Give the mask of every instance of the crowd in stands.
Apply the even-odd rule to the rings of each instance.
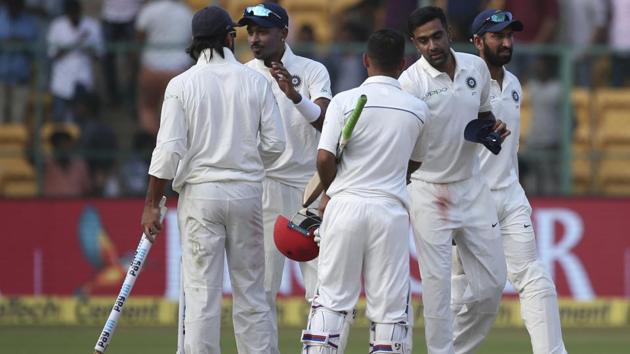
[[[82,1],[78,0],[0,0],[0,124],[26,124],[34,135],[41,123],[54,125],[43,145],[50,146],[44,166],[43,194],[50,196],[114,196],[143,194],[146,187],[146,172],[159,124],[162,95],[169,80],[193,64],[185,51],[191,37],[190,24],[194,11],[206,4],[218,4],[228,8],[229,1],[125,0]],[[630,85],[630,21],[630,0],[351,0],[337,13],[329,14],[329,25],[333,27],[331,39],[322,40],[322,23],[303,21],[291,25],[290,43],[300,55],[311,57],[325,64],[331,75],[333,93],[356,87],[368,76],[361,63],[361,44],[375,28],[390,27],[406,32],[406,16],[417,6],[434,5],[443,7],[448,15],[454,42],[468,43],[471,19],[485,7],[510,9],[525,25],[525,30],[516,35],[517,45],[559,45],[571,49],[574,86],[588,88],[598,85],[621,87]],[[523,140],[528,148],[552,157],[534,166],[541,176],[536,182],[535,193],[549,193],[558,182],[558,160],[562,130],[560,122],[562,93],[559,77],[559,56],[553,52],[517,50],[510,68],[527,85],[533,110],[529,133]],[[606,45],[610,50],[595,55],[589,48]],[[34,118],[37,104],[44,106],[41,118]],[[67,126],[75,126],[80,133],[76,136],[68,132]],[[239,34],[239,45],[246,46],[246,36]],[[281,3],[291,11],[291,0],[285,0]],[[332,44],[321,51],[321,44]]]

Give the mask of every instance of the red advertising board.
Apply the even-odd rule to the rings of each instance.
[[[140,236],[139,222],[143,204],[141,199],[92,200],[88,199],[0,201],[0,295],[36,295],[115,294],[119,288]],[[560,296],[586,300],[601,296],[630,297],[630,199],[553,199],[532,199],[534,210],[532,217],[537,236],[540,258],[553,275]],[[170,210],[165,222],[165,229],[152,249],[144,269],[133,291],[138,295],[177,296],[179,244],[175,214],[176,200],[169,200]],[[302,294],[301,279],[297,265],[288,261],[280,295],[291,296]],[[421,294],[421,284],[415,254],[415,250],[411,249],[413,291]],[[225,276],[224,293],[230,294],[229,278]]]

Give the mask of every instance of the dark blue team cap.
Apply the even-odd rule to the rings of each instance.
[[[234,24],[229,14],[223,9],[217,6],[208,6],[195,13],[192,20],[192,33],[193,37],[209,37],[224,36],[229,32],[234,30]]]
[[[262,27],[269,28],[288,28],[289,20],[286,10],[279,5],[274,3],[263,3],[258,5],[246,7],[243,12],[243,17],[238,22],[238,26],[245,26],[249,24],[255,24]]]
[[[524,27],[522,22],[514,19],[511,12],[507,11],[492,9],[488,9],[477,15],[474,20],[471,27],[471,35],[478,35],[480,36],[488,32],[501,32],[506,28],[511,26],[512,29],[517,32],[522,31]]]
[[[496,155],[501,151],[501,138],[498,133],[494,132],[493,129],[495,122],[494,120],[475,119],[470,121],[465,128],[464,135],[465,139],[471,142],[484,144],[483,145]]]

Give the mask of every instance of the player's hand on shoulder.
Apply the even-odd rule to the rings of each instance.
[[[501,138],[501,141],[504,141],[511,133],[511,132],[507,127],[506,123],[498,119],[496,119],[495,126],[494,124],[493,131],[499,134]]]

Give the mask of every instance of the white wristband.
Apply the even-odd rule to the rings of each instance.
[[[316,104],[302,95],[302,99],[298,103],[294,105],[295,107],[308,122],[311,123],[315,122],[319,117],[321,113],[321,108]]]

